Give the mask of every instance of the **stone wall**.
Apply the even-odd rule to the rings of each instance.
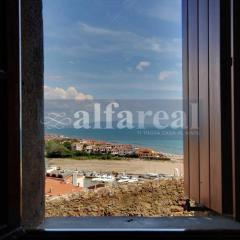
[[[141,217],[178,216],[192,216],[194,213],[184,211],[183,206],[184,202],[183,185],[183,180],[152,180],[152,181],[115,185],[117,186],[108,186],[94,190],[88,190],[57,197],[46,197],[46,217],[69,217],[92,216],[137,216]]]
[[[37,226],[42,220],[44,216],[44,176],[45,172],[44,161],[44,129],[42,124],[43,116],[43,34],[42,7],[41,0],[23,0],[21,4],[22,24],[21,22],[22,32],[22,113],[22,142],[23,146],[22,153],[22,189],[23,193],[22,202],[22,223],[27,228],[31,228]]]

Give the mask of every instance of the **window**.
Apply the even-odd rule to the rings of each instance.
[[[7,32],[1,27],[2,36],[6,36],[7,41],[1,41],[1,48],[6,50],[5,58],[1,51],[1,63],[7,64],[5,79],[1,76],[1,97],[5,106],[11,106],[11,111],[7,111],[6,118],[2,119],[3,136],[6,140],[5,159],[4,165],[7,170],[2,172],[1,179],[8,179],[7,184],[2,183],[5,201],[1,208],[2,212],[7,213],[1,215],[1,237],[8,236],[13,233],[22,232],[20,227],[24,224],[25,228],[36,227],[42,220],[42,206],[44,172],[43,165],[43,127],[41,119],[43,115],[42,94],[43,87],[42,76],[43,71],[42,40],[41,35],[42,31],[41,18],[41,6],[40,2],[25,1],[21,3],[21,28],[22,40],[21,51],[19,52],[18,22],[19,16],[18,2],[14,0],[9,0],[7,6],[3,6],[4,0],[0,5],[8,17],[4,18],[1,14],[1,26],[6,25]],[[223,95],[223,90],[228,92],[226,77],[222,68],[228,71],[231,66],[228,53],[229,47],[224,48],[224,44],[229,43],[225,38],[229,38],[229,32],[225,30],[229,28],[228,23],[230,12],[225,12],[228,8],[224,4],[230,2],[220,1],[207,1],[209,17],[207,18],[211,24],[208,31],[212,42],[207,49],[209,49],[210,70],[211,82],[216,87],[211,99],[209,106],[213,105],[220,110],[215,112],[220,117],[215,119],[217,127],[221,118],[220,128],[213,128],[211,139],[221,135],[221,143],[226,143],[223,126],[226,122],[222,115],[228,118],[229,114],[224,114],[229,108],[225,101],[231,96],[232,117],[232,123],[229,127],[232,131],[232,138],[234,146],[233,151],[228,149],[233,155],[233,162],[236,167],[238,152],[237,147],[238,142],[237,135],[238,130],[237,119],[238,107],[237,94],[238,54],[236,50],[238,45],[238,15],[239,7],[237,1],[232,1],[231,22],[233,38],[232,43],[233,70],[231,95]],[[176,230],[179,238],[199,236],[215,236],[238,238],[239,223],[223,218],[208,217],[210,218],[193,218],[187,219],[181,218],[180,222],[185,224],[186,228],[171,228]],[[170,229],[159,229],[159,226],[169,226],[168,222],[174,220],[179,227],[179,218],[164,219],[160,220],[156,219],[142,219],[141,227],[145,224],[157,227],[149,229],[144,228],[145,232],[141,232],[141,236],[145,235],[174,237],[174,233],[170,233]],[[209,167],[216,170],[216,176],[221,177],[220,192],[211,192],[211,202],[215,201],[216,193],[222,200],[222,195],[230,185],[226,185],[225,176],[221,170],[225,168],[228,161],[232,164],[229,157],[227,162],[223,157],[227,149],[213,147],[210,143],[210,151],[218,152],[217,149],[221,150],[221,159]],[[51,225],[56,233],[36,230],[27,232],[26,238],[31,239],[56,238],[70,238],[79,237],[79,230],[72,228],[72,235],[67,229],[57,230],[55,225]],[[188,21],[189,12],[199,6],[199,0],[192,5],[188,5],[189,1],[183,1],[183,15],[185,20],[183,24],[185,35],[183,42],[188,56],[196,52],[188,46],[193,36],[188,30],[190,25]],[[233,196],[235,217],[238,217],[238,195],[236,191],[238,184],[238,168],[234,168],[233,183],[235,187]],[[20,83],[19,65],[21,66],[22,80],[22,89],[21,100],[23,112],[20,119],[19,87]],[[186,76],[189,76],[189,68],[199,68],[184,57],[184,67]],[[121,223],[125,226],[135,225],[136,221],[132,218],[124,218]],[[216,38],[212,39],[214,33],[209,30],[217,31]],[[20,148],[24,159],[20,163]],[[213,53],[219,53],[220,57],[213,58]],[[89,229],[81,235],[89,236]],[[93,219],[85,218],[85,224]],[[197,231],[196,226],[206,230]],[[83,222],[79,221],[79,227],[84,226]],[[132,230],[130,234],[136,235],[136,231]],[[223,201],[221,205],[225,207],[227,203]],[[12,232],[6,227],[15,228]],[[116,236],[116,232],[111,232],[112,236]],[[188,158],[190,165],[193,158]],[[3,91],[7,97],[3,99]],[[219,90],[221,94],[219,105]],[[20,121],[22,127],[20,136]],[[201,84],[201,77],[197,81]],[[217,44],[214,52],[214,43]],[[20,52],[21,62],[18,56]],[[211,74],[217,74],[214,78]],[[193,141],[189,137],[187,141]],[[121,221],[118,217],[115,221]],[[203,41],[198,39],[199,44]],[[20,143],[21,138],[24,145]],[[2,64],[0,69],[4,69]],[[196,230],[190,232],[186,230]],[[59,223],[54,222],[60,227]],[[207,227],[203,223],[207,223]],[[188,80],[187,83],[193,80]]]
[[[181,0],[146,1],[124,0],[117,2],[109,0],[89,1],[51,1],[45,0],[43,6],[45,61],[45,108],[46,170],[46,216],[156,216],[188,216],[192,214],[184,210],[183,175],[183,126],[182,95]],[[173,15],[165,14],[171,10]]]

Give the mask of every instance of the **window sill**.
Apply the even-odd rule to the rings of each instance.
[[[213,216],[215,217],[165,217],[155,218],[133,217],[68,217],[50,218],[46,218],[44,223],[38,228],[45,231],[162,231],[176,231],[180,232],[183,231],[206,230],[240,230],[240,223],[239,223],[227,218]]]
[[[177,240],[185,239],[201,239],[205,238],[218,239],[239,239],[240,233],[240,223],[239,223],[227,218],[213,216],[215,217],[173,217],[151,218],[125,217],[78,217],[47,218],[43,224],[38,229],[27,231],[24,240],[33,239],[38,240],[49,239],[66,240],[92,237],[95,238],[104,237],[107,239],[112,239],[118,237],[136,237],[140,239],[146,239],[150,237],[155,237],[165,239],[179,239]]]

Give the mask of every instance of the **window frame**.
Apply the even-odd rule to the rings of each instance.
[[[176,224],[176,229],[167,228],[163,229],[149,229],[133,228],[129,230],[125,229],[105,229],[101,231],[98,229],[94,231],[84,230],[80,228],[73,230],[69,229],[59,230],[60,229],[51,230],[43,229],[47,226],[42,225],[42,227],[29,230],[22,226],[22,219],[21,198],[22,194],[21,171],[21,150],[22,146],[21,137],[21,97],[21,77],[20,46],[20,34],[19,32],[21,20],[19,15],[21,7],[22,1],[16,0],[8,0],[7,3],[6,14],[7,12],[8,25],[6,33],[8,37],[7,39],[8,45],[8,51],[7,55],[8,59],[8,72],[7,76],[8,80],[8,84],[6,85],[7,101],[6,107],[12,111],[7,111],[7,117],[5,121],[7,128],[7,154],[8,166],[7,170],[3,175],[8,181],[8,192],[6,192],[6,202],[8,202],[7,210],[4,204],[1,208],[2,211],[6,211],[8,217],[4,219],[6,223],[3,228],[0,228],[0,235],[5,236],[15,235],[18,236],[25,233],[24,239],[67,239],[76,239],[80,237],[95,236],[100,236],[115,237],[113,236],[147,237],[151,236],[156,237],[163,237],[167,239],[173,239],[177,237],[179,239],[192,239],[192,237],[197,237],[201,238],[210,236],[214,239],[222,239],[226,237],[230,237],[237,240],[240,235],[240,228],[235,230],[230,228],[226,229],[222,226],[214,230],[204,229],[204,226],[200,224],[198,229],[188,229],[187,225],[185,229],[179,229]],[[189,218],[189,221],[194,221],[200,218],[196,217],[194,218]],[[102,218],[100,217],[96,219],[96,224]],[[170,216],[168,219],[169,223],[173,220]],[[144,221],[148,224],[149,220],[146,218]],[[31,7],[31,0],[29,0],[29,7]],[[239,182],[239,176],[237,175],[237,182]],[[12,138],[8,138],[11,134]],[[71,219],[66,219],[67,221]]]

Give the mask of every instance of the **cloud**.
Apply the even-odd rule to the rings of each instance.
[[[117,36],[122,33],[119,31],[112,30],[104,28],[96,27],[89,25],[83,22],[80,22],[78,23],[80,31],[88,33],[96,34],[101,35],[108,35]]]
[[[46,75],[45,78],[45,80],[52,81],[56,81],[64,79],[64,77],[60,75]]]
[[[152,64],[150,62],[146,61],[140,61],[136,67],[137,70],[142,71],[146,68],[150,66]]]
[[[44,95],[45,99],[49,99],[47,100],[54,99],[65,99],[82,100],[91,100],[94,98],[90,95],[79,92],[78,91],[75,87],[71,86],[66,89],[66,90],[62,88],[57,87],[53,88],[48,86],[44,86]]]
[[[163,80],[165,80],[169,78],[173,77],[177,75],[177,71],[161,71],[158,77],[158,79],[162,81]]]
[[[149,37],[142,36],[133,32],[127,31],[114,30],[109,28],[103,28],[95,25],[91,25],[83,22],[79,22],[67,28],[63,26],[60,32],[56,33],[47,37],[53,37],[55,42],[62,42],[62,40],[66,40],[66,35],[68,36],[67,40],[69,44],[67,45],[59,44],[50,46],[45,50],[48,52],[57,52],[64,56],[79,58],[81,56],[85,56],[85,58],[87,54],[96,54],[115,54],[119,53],[122,55],[130,55],[140,53],[140,51],[143,56],[147,55],[151,56],[152,53],[161,54],[172,54],[178,57],[181,56],[181,38],[171,38]]]

